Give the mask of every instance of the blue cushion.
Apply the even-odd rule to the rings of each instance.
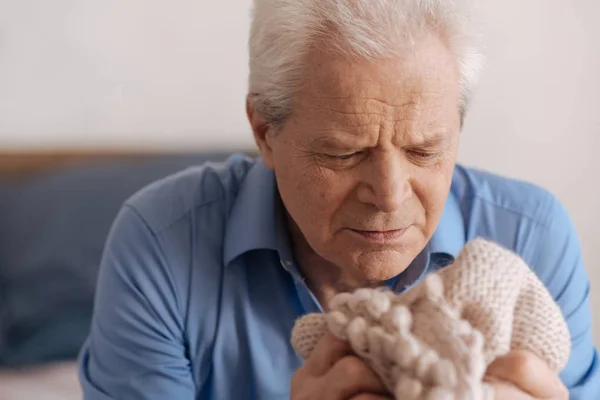
[[[17,186],[1,188],[0,211],[0,365],[19,366],[75,358],[87,334],[91,314],[97,271],[107,233],[123,202],[142,187],[158,179],[190,166],[200,164],[208,160],[223,160],[230,155],[217,153],[192,156],[168,156],[89,164],[76,164],[56,170]]]

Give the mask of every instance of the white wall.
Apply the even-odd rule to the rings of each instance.
[[[467,121],[460,158],[469,164],[541,184],[556,193],[570,212],[580,233],[586,264],[591,279],[596,342],[600,345],[600,240],[600,159],[598,155],[600,144],[600,4],[597,0],[542,0],[534,1],[509,0],[501,2],[486,2],[488,57],[488,67]]]
[[[207,145],[232,146],[252,144],[245,119],[245,97],[247,66],[246,45],[250,0],[175,0],[0,0],[0,147],[77,146],[123,146],[182,147]]]
[[[90,146],[139,148],[242,147],[253,145],[243,113],[247,69],[246,46],[250,0],[209,1],[185,0],[170,2],[155,0],[0,0],[0,148],[10,149]],[[467,121],[461,153],[462,162],[536,182],[554,191],[570,210],[581,235],[588,269],[596,290],[600,290],[600,270],[595,266],[600,257],[600,162],[596,156],[600,143],[600,13],[598,0],[506,0],[501,2],[483,1],[488,24],[487,35],[489,65]],[[594,308],[600,313],[600,296],[594,292]],[[600,345],[600,318],[596,318],[596,334]]]

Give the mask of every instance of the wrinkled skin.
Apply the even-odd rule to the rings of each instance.
[[[374,62],[349,60],[319,48],[308,55],[302,77],[304,84],[297,98],[293,115],[278,128],[272,127],[248,105],[248,116],[266,166],[274,170],[279,190],[287,212],[296,261],[310,288],[324,307],[336,293],[366,286],[374,286],[403,272],[424,248],[437,228],[449,191],[458,148],[461,120],[459,108],[459,79],[451,55],[441,41],[432,36],[420,41],[413,50],[398,57]],[[291,384],[291,399],[332,399],[376,400],[391,398],[372,371],[359,359],[350,353],[347,345],[328,337],[294,375]],[[516,352],[498,359],[491,365],[486,378],[495,386],[496,400],[567,399],[568,393],[556,375],[531,353]]]
[[[416,50],[399,57],[375,62],[351,61],[328,52],[316,50],[309,55],[303,75],[304,83],[292,115],[279,130],[269,128],[261,116],[249,109],[249,115],[265,164],[274,170],[282,199],[288,212],[297,261],[312,287],[324,304],[336,292],[362,286],[374,285],[400,274],[426,245],[438,225],[449,191],[458,145],[460,124],[458,76],[451,56],[441,41],[432,37],[423,41]]]

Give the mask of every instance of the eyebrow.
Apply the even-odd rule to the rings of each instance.
[[[449,132],[446,131],[442,132],[438,132],[434,134],[424,137],[425,138],[415,140],[410,146],[417,147],[434,147],[438,145],[442,144],[446,142],[450,142],[450,137]]]
[[[308,144],[312,147],[340,149],[350,149],[371,147],[373,145],[368,143],[364,136],[359,135],[338,129],[319,130],[322,135],[309,141]],[[450,144],[451,140],[450,132],[446,129],[438,129],[431,133],[408,138],[407,143],[402,147],[417,148],[430,148],[442,145]]]
[[[323,131],[323,135],[309,141],[309,145],[320,147],[341,149],[350,149],[358,147],[365,147],[366,141],[357,135],[342,131],[338,129],[330,129]],[[343,134],[344,138],[341,137]]]

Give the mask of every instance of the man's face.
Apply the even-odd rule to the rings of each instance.
[[[459,81],[452,57],[440,41],[430,38],[402,57],[378,62],[349,61],[318,50],[310,55],[303,77],[304,84],[291,117],[279,132],[268,132],[261,146],[265,164],[274,170],[282,199],[291,220],[294,241],[303,240],[318,256],[352,275],[374,282],[390,279],[405,270],[427,243],[438,225],[449,191],[457,150],[460,127],[459,102]]]

